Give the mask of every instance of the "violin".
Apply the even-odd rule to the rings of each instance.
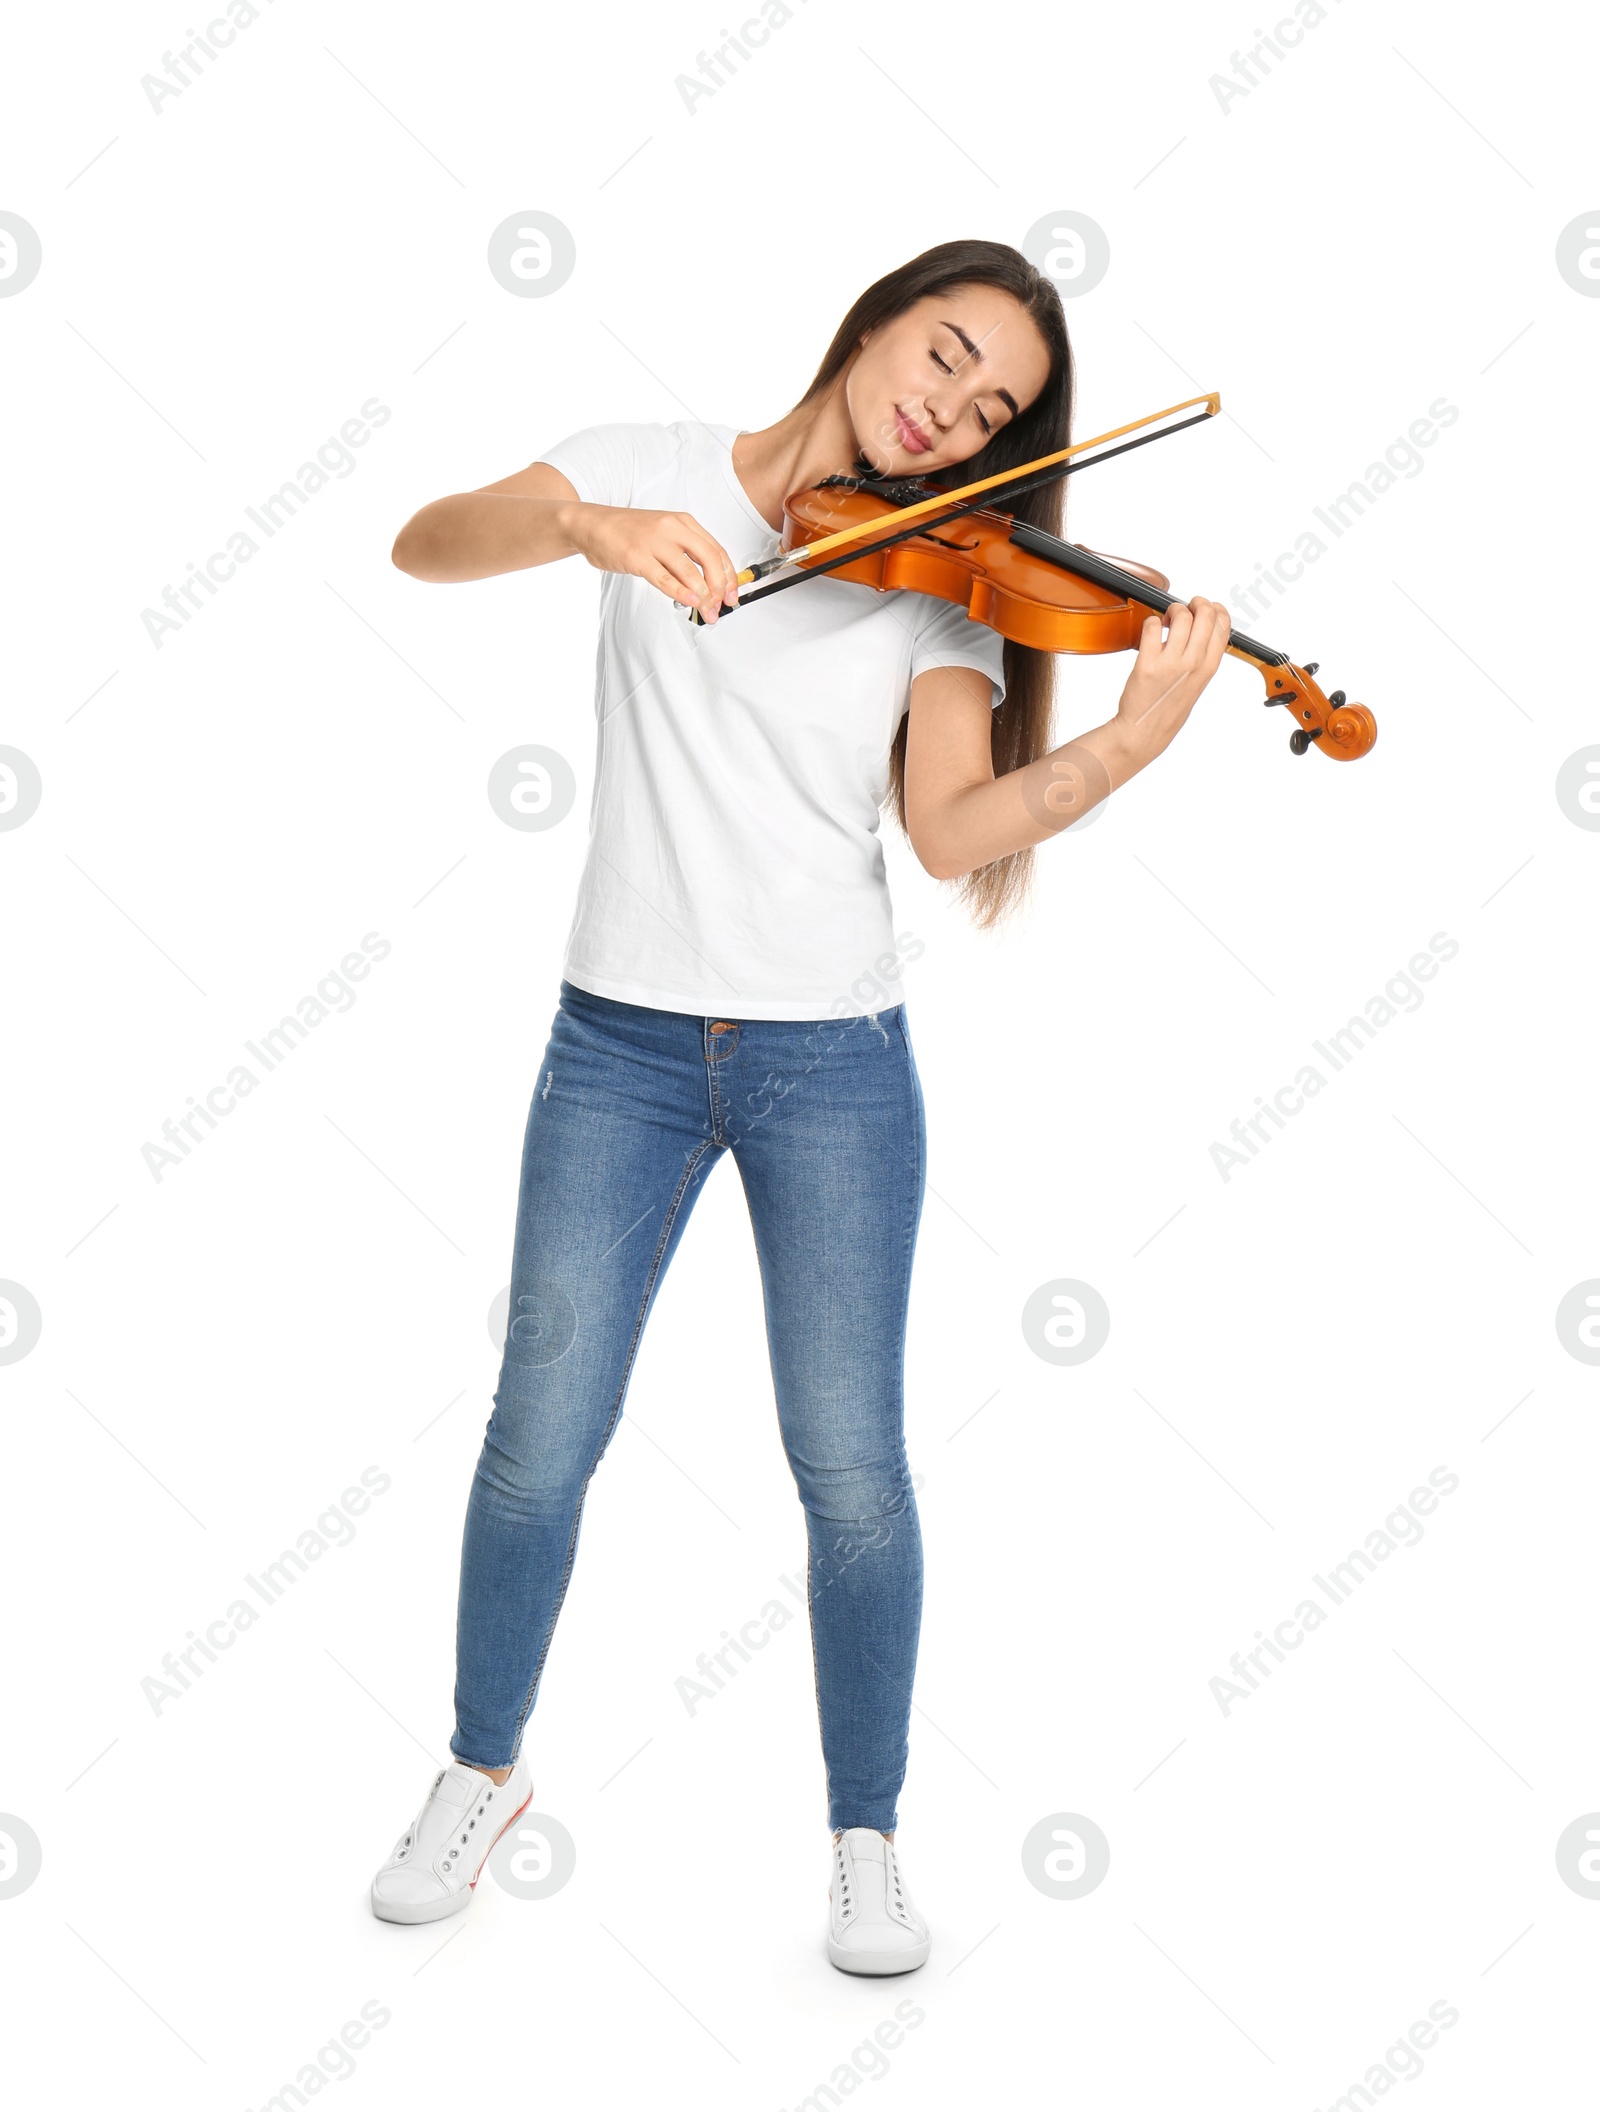
[[[1049,652],[1092,653],[1137,650],[1144,620],[1185,603],[1161,572],[1139,563],[1109,558],[1005,513],[1002,501],[1202,422],[1220,412],[1220,394],[1210,391],[1020,466],[950,491],[917,479],[885,479],[869,473],[832,476],[787,498],[779,553],[738,573],[741,588],[784,568],[789,574],[732,603],[731,613],[818,575],[831,574],[885,591],[914,590],[962,606],[969,618],[1022,645]],[[1284,707],[1296,721],[1288,745],[1299,756],[1313,745],[1336,760],[1355,760],[1371,751],[1378,733],[1374,714],[1339,690],[1326,695],[1315,681],[1319,663],[1296,664],[1276,649],[1231,630],[1226,652],[1257,667],[1266,685],[1265,705]],[[1196,415],[1154,431],[1145,430],[1199,405]]]
[[[887,591],[907,589],[962,606],[969,617],[1017,643],[1048,652],[1087,654],[1137,650],[1145,618],[1185,603],[1162,573],[1148,566],[1103,556],[994,509],[982,507],[942,527],[932,526],[834,567],[834,576]],[[1225,650],[1259,669],[1266,685],[1265,705],[1284,707],[1295,721],[1288,745],[1302,755],[1313,745],[1338,760],[1355,760],[1369,752],[1377,737],[1376,717],[1365,705],[1348,702],[1342,689],[1326,695],[1315,681],[1318,663],[1295,665],[1287,655],[1234,630]],[[783,549],[789,553],[883,517],[884,502],[906,506],[932,494],[915,480],[832,479],[786,498]]]

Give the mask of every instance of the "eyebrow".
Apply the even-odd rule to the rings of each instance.
[[[961,327],[945,320],[941,325],[950,331],[962,344],[975,363],[981,364],[983,360],[982,351]],[[1009,408],[1014,418],[1020,415],[1019,407],[1013,395],[1003,387],[993,391]]]

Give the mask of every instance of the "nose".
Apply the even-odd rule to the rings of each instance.
[[[960,410],[947,415],[944,409],[931,399],[925,397],[918,421],[935,436],[941,439],[947,434]]]

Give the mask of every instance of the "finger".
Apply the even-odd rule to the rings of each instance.
[[[1185,670],[1197,692],[1208,684],[1215,674],[1225,653],[1231,633],[1231,625],[1228,612],[1222,605],[1197,597],[1195,603],[1196,617],[1190,652],[1186,659]]]
[[[683,544],[687,553],[696,561],[719,601],[730,601],[737,598],[737,571],[727,553],[716,540],[693,525],[693,532],[684,535]]]
[[[647,582],[670,598],[676,606],[692,609],[699,605],[680,581],[675,578],[663,565],[648,562],[641,575]]]
[[[1186,662],[1195,667],[1202,663],[1212,650],[1216,628],[1216,605],[1203,596],[1195,596],[1189,604],[1191,627],[1186,640]]]
[[[657,560],[675,580],[680,590],[676,598],[698,608],[708,622],[714,621],[722,599],[689,553],[674,546],[657,552]]]
[[[1141,627],[1138,651],[1140,658],[1153,662],[1161,650],[1164,618],[1159,614],[1153,613],[1146,617]]]
[[[696,527],[686,518],[679,520],[663,515],[653,526],[644,544],[640,571],[654,580],[654,572],[645,572],[645,566],[658,567],[669,573],[679,590],[673,597],[698,609],[709,620],[720,603],[720,596],[703,575],[687,545]]]
[[[1176,603],[1167,611],[1168,629],[1168,644],[1174,654],[1181,657],[1188,647],[1194,628],[1194,615],[1190,606],[1182,603]]]
[[[643,576],[678,603],[696,609],[708,617],[715,598],[708,594],[704,581],[696,569],[683,558],[658,555],[648,560]]]

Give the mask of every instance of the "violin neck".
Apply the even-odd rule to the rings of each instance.
[[[1025,522],[1015,523],[1009,539],[1020,547],[1094,583],[1160,613],[1187,604],[1187,598],[1156,586],[1107,559]],[[1228,652],[1264,668],[1280,668],[1290,664],[1288,656],[1235,630],[1230,632]]]

